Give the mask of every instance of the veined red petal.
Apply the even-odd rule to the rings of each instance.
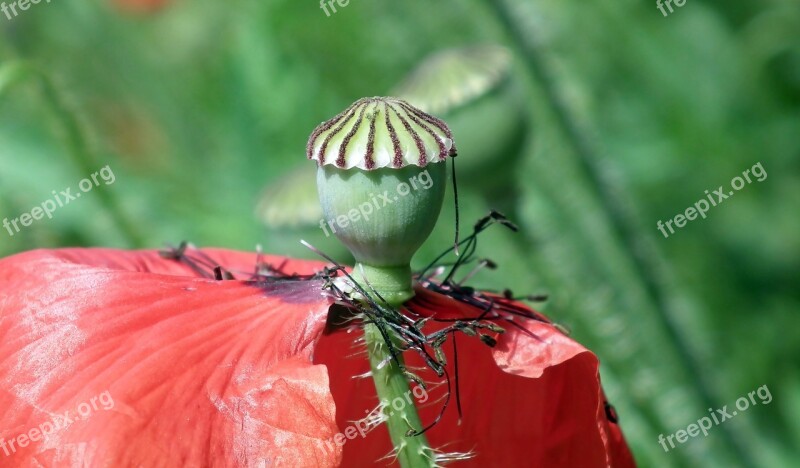
[[[463,419],[459,421],[455,397],[455,357],[450,340],[443,349],[447,358],[452,391],[449,406],[440,422],[426,433],[432,446],[446,452],[475,452],[475,457],[457,466],[604,467],[634,467],[635,463],[616,424],[608,420],[598,372],[599,361],[593,354],[548,323],[516,317],[514,322],[529,332],[499,323],[507,332],[497,337],[497,347],[490,349],[476,337],[457,334],[458,376]],[[323,337],[318,346],[316,362],[326,364],[330,370],[332,391],[337,404],[337,418],[340,428],[356,427],[356,435],[344,441],[344,467],[368,466],[391,452],[387,430],[382,426],[362,437],[358,421],[378,405],[371,379],[353,379],[349,377],[367,372],[370,368],[363,357],[333,358],[333,351],[351,348],[351,355],[360,350],[352,347],[352,337],[334,334]],[[481,315],[481,310],[429,291],[418,290],[417,296],[408,306],[414,313],[441,319],[475,317]],[[407,397],[416,403],[425,424],[434,421],[442,406],[447,387],[441,386],[427,392],[421,399],[412,394]],[[425,367],[424,360],[411,352],[406,352],[406,364],[410,369]],[[424,332],[431,334],[445,325],[430,321]],[[427,381],[438,381],[433,373],[425,372],[423,376]],[[401,401],[387,411],[398,410],[410,403]]]
[[[385,426],[361,438],[358,421],[377,405],[372,380],[351,378],[369,370],[365,356],[347,356],[356,352],[353,334],[337,333],[325,337],[315,346],[325,324],[329,300],[321,295],[322,282],[314,280],[263,285],[192,278],[197,274],[180,262],[162,259],[154,252],[125,252],[99,249],[32,252],[0,261],[0,409],[0,446],[16,465],[71,466],[82,463],[117,466],[259,466],[267,464],[301,466],[369,466],[391,451]],[[460,422],[455,407],[454,349],[446,346],[454,398],[440,423],[426,433],[434,446],[449,452],[476,452],[476,457],[461,466],[635,466],[619,427],[607,415],[595,356],[548,323],[517,318],[491,351],[479,339],[458,335],[458,380],[464,416]],[[409,308],[416,313],[438,319],[476,317],[481,311],[440,294],[421,289]],[[203,250],[237,277],[249,277],[255,265],[255,255],[218,250]],[[440,386],[421,397],[412,393],[394,406],[421,402],[423,421],[430,422],[437,417],[446,388]],[[310,274],[324,265],[264,256],[263,261],[290,273]],[[84,408],[87,415],[34,441],[23,441],[19,436],[78,415]],[[425,367],[420,357],[406,353],[409,367]],[[429,333],[446,325],[430,321]],[[337,441],[345,440],[344,457]],[[309,362],[313,352],[318,365]]]
[[[31,466],[276,466],[338,466],[342,450],[325,442],[338,431],[334,417],[335,409],[325,366],[312,364],[311,357],[325,324],[330,300],[321,294],[321,281],[288,282],[260,288],[242,281],[217,281],[198,278],[187,266],[161,258],[155,251],[127,252],[100,249],[29,252],[0,260],[0,435],[0,465]],[[217,250],[203,250],[231,272],[253,272],[256,255]],[[320,269],[320,263],[288,261],[275,256],[264,260],[283,267],[284,271],[306,274]]]

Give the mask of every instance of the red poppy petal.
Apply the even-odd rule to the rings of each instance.
[[[606,430],[608,435],[607,444],[609,452],[610,465],[615,468],[636,468],[636,463],[628,446],[618,422],[618,416],[613,406],[608,405],[606,412]],[[607,402],[604,392],[602,394],[603,400]]]
[[[459,422],[456,406],[454,356],[451,341],[444,346],[453,391],[448,409],[440,422],[426,433],[432,446],[446,452],[475,452],[475,457],[459,466],[603,467],[610,466],[636,466],[629,457],[630,464],[617,463],[620,444],[628,451],[620,432],[609,430],[598,373],[598,361],[593,354],[548,324],[524,319],[514,321],[537,336],[531,336],[512,326],[505,326],[506,334],[498,336],[498,345],[492,350],[477,338],[457,334],[458,356],[458,375],[463,419]],[[351,379],[369,370],[364,358],[332,359],[331,353],[346,347],[353,338],[335,334],[323,337],[317,348],[317,362],[328,365],[331,378],[331,389],[337,404],[337,420],[341,428],[353,426],[378,404],[371,379]],[[382,426],[363,437],[357,432],[344,441],[344,466],[367,466],[390,452],[391,446],[386,428]],[[410,306],[416,313],[439,318],[476,317],[481,311],[430,291],[420,291]],[[416,398],[424,424],[434,421],[442,406],[445,387],[428,390],[427,397]],[[425,366],[421,358],[409,352],[405,357],[409,368]],[[422,375],[428,382],[438,380],[428,371]],[[426,332],[434,332],[437,327],[431,326]]]
[[[599,361],[592,353],[551,325],[535,321],[529,321],[519,324],[535,336],[535,338],[516,328],[510,329],[498,339],[498,344],[493,351],[493,356],[500,369],[508,373],[531,378],[541,378],[551,367],[567,365],[571,359],[585,359],[585,368],[581,375],[575,375],[575,384],[595,389],[596,395],[585,394],[584,398],[591,399],[596,405],[593,412],[596,430],[589,425],[588,411],[563,416],[586,426],[572,428],[574,438],[586,437],[590,439],[599,436],[603,446],[605,463],[599,464],[603,459],[598,456],[594,460],[598,466],[607,466],[619,468],[636,466],[618,425],[609,421],[606,411],[606,401],[599,378]],[[588,460],[582,460],[579,466],[591,466]],[[552,459],[547,466],[554,466]],[[572,462],[562,466],[573,466]]]
[[[119,270],[194,277],[198,275],[186,263],[165,259],[151,251],[122,251],[114,249],[97,248],[81,249],[61,249],[50,253],[69,263]],[[256,255],[252,253],[233,251],[225,249],[203,248],[201,252],[209,257],[217,264],[223,266],[226,270],[231,272],[238,278],[245,278],[253,274],[256,262]],[[326,264],[318,261],[300,260],[265,254],[260,257],[260,262],[281,270],[288,274],[295,273],[303,275],[312,274],[321,270]],[[194,258],[198,257],[197,250],[187,252]],[[17,262],[17,268],[26,268],[21,262]],[[36,251],[21,255],[30,255]],[[211,267],[205,269],[211,272]]]
[[[497,365],[506,372],[532,378],[539,378],[546,369],[564,362],[584,353],[592,354],[589,350],[565,335],[554,326],[540,321],[526,319],[516,316],[514,321],[517,326],[501,322],[497,324],[507,330],[505,334],[498,336],[498,343],[493,352]],[[482,311],[444,295],[435,293],[423,288],[417,288],[416,296],[408,307],[414,312],[423,316],[434,316],[440,319],[460,319],[480,316]],[[541,315],[519,303],[513,303],[514,307],[532,315],[541,317]],[[525,333],[520,327],[530,332]]]
[[[337,432],[326,367],[310,363],[315,344],[324,329],[329,303],[318,281],[288,282],[261,288],[238,281],[218,281],[194,278],[190,268],[171,260],[161,259],[156,252],[77,250],[35,251],[0,260],[0,434],[4,458],[19,466],[72,466],[79,461],[90,466],[257,466],[290,463],[294,466],[337,466],[341,450],[323,443]],[[206,251],[229,270],[253,271],[255,255],[224,251]],[[307,274],[320,266],[314,262],[292,262],[283,266],[288,270]],[[63,415],[75,421],[66,427]],[[279,263],[281,258],[271,257],[264,260]]]

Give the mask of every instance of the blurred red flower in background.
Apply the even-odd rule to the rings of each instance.
[[[154,13],[161,10],[167,6],[170,2],[169,0],[113,0],[113,3],[119,10],[130,13],[137,13],[141,14],[146,13]]]
[[[372,380],[352,378],[369,370],[366,358],[354,347],[355,335],[333,325],[328,313],[336,298],[324,292],[323,263],[212,249],[197,251],[192,265],[148,251],[120,251],[100,248],[26,252],[0,261],[0,465],[29,466],[370,466],[392,450],[384,425],[365,435],[336,436],[378,405]],[[463,416],[450,406],[426,434],[434,447],[476,455],[458,466],[635,467],[614,416],[601,391],[597,357],[545,321],[521,319],[497,337],[497,345],[490,349],[477,338],[457,337],[457,361],[452,348],[446,349],[448,368],[457,365],[458,400]],[[482,310],[420,287],[416,298],[407,305],[409,312],[431,318],[432,329],[445,328],[448,319],[478,316]],[[429,387],[431,397],[419,407],[423,421],[432,423],[440,412],[448,390],[442,385]],[[105,391],[113,400],[113,408],[86,407]],[[406,352],[409,368],[424,365],[418,356]],[[519,303],[508,301],[506,305],[537,314]],[[218,266],[216,279],[201,276]]]

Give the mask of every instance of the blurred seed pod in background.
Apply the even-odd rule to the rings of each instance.
[[[508,77],[511,64],[511,54],[505,47],[492,45],[483,45],[449,49],[437,52],[425,58],[406,78],[396,89],[397,96],[426,108],[426,112],[437,114],[449,113],[472,102],[500,86]]]
[[[441,50],[428,57],[395,88],[392,94],[423,110],[447,121],[459,146],[457,165],[458,176],[465,184],[480,189],[492,206],[502,210],[514,205],[515,191],[509,182],[516,179],[513,162],[521,156],[527,125],[527,113],[521,104],[520,91],[512,76],[512,55],[508,49],[493,44]]]
[[[264,191],[257,205],[256,212],[260,220],[270,227],[294,229],[316,226],[322,217],[322,212],[316,190],[316,172],[306,167],[299,167],[289,172],[278,181],[268,186]]]
[[[320,227],[320,223],[323,219],[323,212],[319,201],[316,184],[316,171],[304,165],[288,172],[279,179],[265,188],[256,206],[255,214],[267,229],[269,237],[268,243],[271,248],[280,247],[280,251],[307,258],[318,258],[316,254],[300,244],[299,240],[303,239],[342,263],[352,262],[352,256],[335,237],[326,236]]]
[[[769,80],[774,90],[780,93],[784,98],[784,102],[789,105],[800,103],[800,43],[795,32],[797,23],[800,19],[800,11],[794,6],[777,4],[767,10],[752,18],[743,30],[742,37],[743,46],[750,56],[754,58],[765,78]]]

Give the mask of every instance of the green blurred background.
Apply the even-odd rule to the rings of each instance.
[[[260,243],[266,252],[316,258],[297,241],[306,236],[320,249],[340,255],[336,241],[319,235],[318,229],[265,226],[264,204],[279,198],[278,220],[308,211],[297,203],[315,188],[301,183],[315,170],[304,154],[306,139],[313,128],[360,97],[387,94],[424,58],[443,49],[480,44],[502,44],[512,52],[511,84],[524,117],[524,140],[489,157],[487,167],[458,176],[464,232],[491,207],[501,208],[522,227],[519,235],[495,228],[483,236],[478,255],[495,259],[500,268],[474,277],[475,285],[551,295],[542,308],[600,356],[605,387],[640,466],[799,466],[800,451],[800,234],[800,7],[795,0],[691,0],[664,18],[653,1],[601,0],[464,0],[456,2],[353,0],[328,17],[316,1],[112,0],[38,3],[11,20],[0,14],[0,218],[15,218],[61,191],[109,164],[116,178],[12,236],[0,230],[0,256],[40,247],[93,246],[154,248],[188,239],[198,245],[250,250]],[[666,239],[655,228],[760,161],[769,178],[754,183]],[[680,429],[765,384],[773,397],[665,454],[656,437]],[[452,243],[453,210],[448,203],[435,232],[415,260],[419,266]],[[470,162],[471,148],[460,144],[459,161]],[[496,119],[473,112],[492,132]],[[291,174],[299,180],[274,189]]]

